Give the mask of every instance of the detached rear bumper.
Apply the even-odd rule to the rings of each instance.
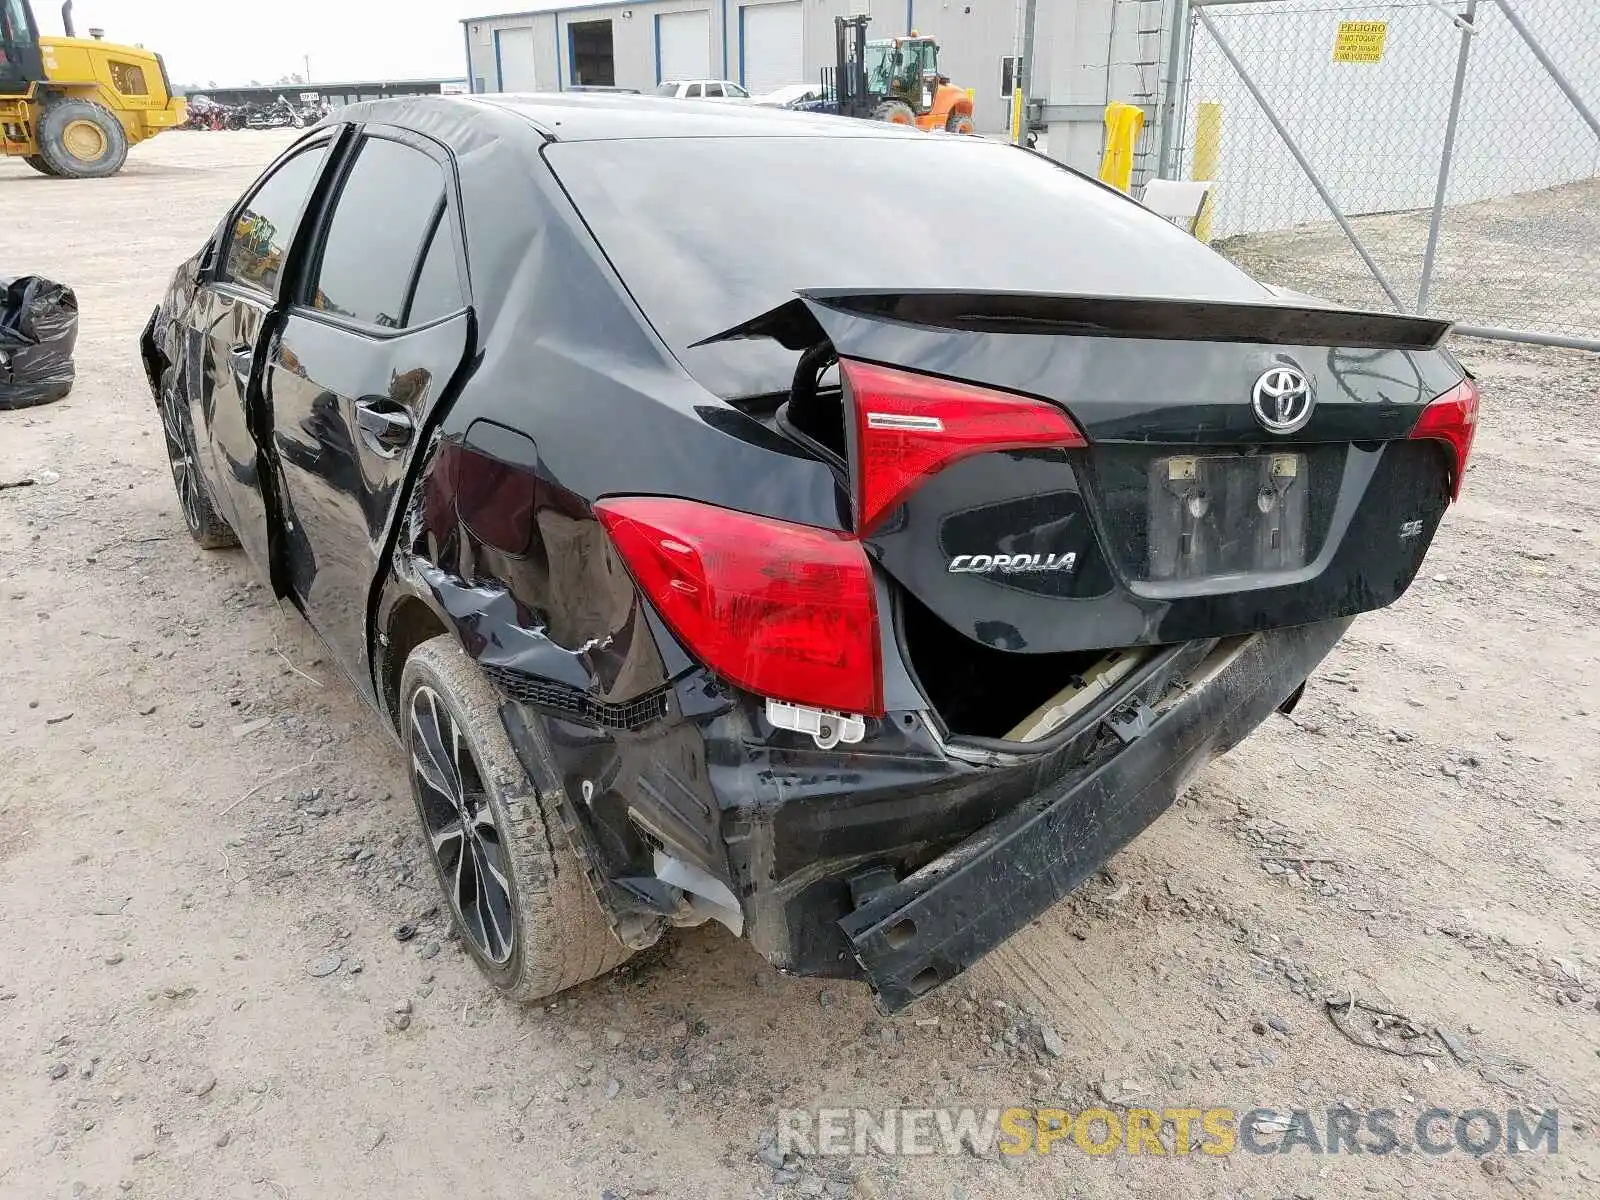
[[[697,923],[713,915],[740,930],[758,952],[787,974],[866,979],[890,1012],[954,977],[1085,880],[1160,815],[1201,768],[1244,738],[1300,685],[1349,626],[1348,618],[1228,639],[1173,645],[1117,686],[1037,754],[997,754],[943,744],[916,712],[891,713],[862,744],[818,748],[809,736],[772,728],[755,701],[696,671],[652,694],[658,707],[634,720],[625,705],[558,708],[559,687],[521,691],[501,709],[510,736],[538,789],[561,797],[565,821],[618,936],[633,947],[648,945],[669,924]],[[517,672],[497,666],[501,687]]]
[[[905,879],[876,893],[838,922],[882,1007],[893,1012],[967,968],[1087,879],[1167,809],[1200,769],[1243,739],[1287,698],[1339,639],[1351,621],[1347,619],[1252,635],[1195,681],[1189,690],[1160,711],[1145,710],[1144,727],[1123,731],[1133,739],[1113,757],[1060,780],[1044,792],[983,827],[952,850]]]

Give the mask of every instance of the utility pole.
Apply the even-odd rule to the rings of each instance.
[[[304,71],[303,80],[306,84],[311,83],[310,58],[308,54],[303,56]]]
[[[1032,63],[1034,47],[1037,0],[1024,0],[1023,17],[1015,84],[1022,95],[1022,112],[1017,133],[1017,144],[1027,145],[1028,113],[1034,85]]]

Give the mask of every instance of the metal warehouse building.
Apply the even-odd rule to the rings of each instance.
[[[614,85],[648,91],[662,80],[692,78],[732,79],[756,94],[786,84],[816,81],[835,56],[834,17],[864,11],[862,0],[658,0],[632,4],[552,4],[536,10],[464,20],[469,80],[475,93],[566,89],[574,85]],[[1152,105],[1157,93],[1164,21],[1171,0],[1037,0],[1033,95],[1052,98],[1039,117],[1051,125],[1052,154],[1098,159],[1103,106],[1110,98]],[[874,12],[869,36],[882,38],[912,31],[940,38],[942,71],[956,84],[974,91],[976,124],[981,132],[999,132],[1007,126],[1012,67],[1018,52],[1024,7],[1018,0],[895,0]]]

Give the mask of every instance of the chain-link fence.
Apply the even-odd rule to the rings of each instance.
[[[1215,178],[1208,232],[1219,248],[1267,279],[1342,301],[1427,312],[1454,319],[1466,328],[1600,349],[1600,49],[1600,4],[1593,0],[1401,0],[1365,4],[1320,0],[1177,0],[1176,18],[1187,25],[1187,73],[1168,76],[1180,112],[1163,175]]]

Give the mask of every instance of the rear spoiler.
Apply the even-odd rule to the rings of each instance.
[[[1019,334],[1427,351],[1435,347],[1449,330],[1450,322],[1426,317],[1274,302],[1244,303],[1175,299],[934,290],[805,290],[777,308],[693,344],[697,346],[738,339],[768,337],[793,350],[804,350],[829,338],[840,316],[965,332]]]

